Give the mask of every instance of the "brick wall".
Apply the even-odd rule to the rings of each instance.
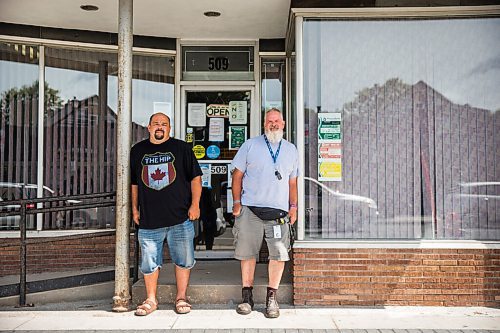
[[[27,274],[46,272],[67,271],[115,265],[115,235],[114,231],[94,234],[84,234],[60,237],[44,238],[29,238],[27,241]],[[19,264],[20,259],[19,254],[20,248],[19,239],[8,238],[0,239],[0,276],[13,275],[18,275],[20,271]],[[132,235],[130,239],[131,248],[130,263],[133,264],[134,239]]]
[[[294,305],[329,306],[357,305],[362,306],[393,305],[458,306],[500,306],[500,250],[451,249],[308,249],[295,248],[293,261],[294,287]]]

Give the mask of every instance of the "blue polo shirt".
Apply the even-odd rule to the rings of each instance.
[[[244,174],[242,182],[241,204],[247,206],[267,207],[280,209],[285,211],[289,211],[289,179],[295,178],[299,175],[298,164],[298,152],[296,147],[291,143],[283,139],[279,153],[275,165],[263,135],[245,141],[232,161],[232,165]],[[270,144],[274,155],[276,154],[279,144]],[[275,174],[275,170],[278,170],[282,177],[279,181]]]

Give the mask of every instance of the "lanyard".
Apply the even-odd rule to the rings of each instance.
[[[273,161],[275,165],[280,151],[282,140],[280,140],[278,148],[275,154],[273,152],[270,144],[268,140],[266,135],[264,133],[264,138],[271,156],[273,160]]]

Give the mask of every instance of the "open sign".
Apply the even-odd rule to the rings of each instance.
[[[229,118],[229,105],[219,104],[211,104],[207,106],[206,111],[208,117],[214,117]]]

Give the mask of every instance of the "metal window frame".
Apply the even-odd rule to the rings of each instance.
[[[85,43],[37,38],[22,37],[7,35],[0,35],[0,42],[5,43],[15,43],[32,45],[39,47],[38,78],[38,82],[45,82],[45,47],[62,48],[76,50],[81,50],[99,52],[115,52],[118,56],[118,45],[110,45]],[[38,122],[38,126],[37,133],[38,137],[37,150],[37,198],[43,197],[43,173],[44,169],[43,158],[45,152],[44,137],[43,128],[44,130],[44,105],[45,89],[44,85],[39,85]],[[133,55],[156,56],[156,57],[167,56],[173,56],[175,61],[177,60],[177,51],[158,49],[154,49],[138,47],[133,47]],[[36,221],[36,230],[39,231],[43,230],[43,225],[42,214],[37,214]],[[41,208],[41,204],[37,204],[38,208]],[[174,93],[174,105],[176,97]],[[178,75],[175,70],[174,75]]]
[[[305,202],[304,173],[305,168],[304,107],[303,34],[303,26],[304,20],[309,18],[342,19],[362,20],[363,19],[423,19],[430,18],[443,19],[500,17],[500,6],[496,5],[490,5],[486,6],[459,6],[437,7],[412,7],[374,8],[292,8],[287,30],[286,43],[286,52],[289,56],[295,49],[296,57],[296,93],[297,131],[297,146],[299,153],[299,166],[301,174],[298,180],[298,210],[297,237],[299,241],[305,241],[305,211],[304,206]]]

